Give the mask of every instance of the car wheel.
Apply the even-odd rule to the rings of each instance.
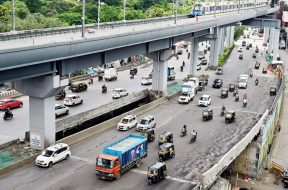
[[[135,165],[137,168],[140,167],[141,164],[140,161],[141,160],[137,161]]]
[[[65,160],[67,160],[71,157],[70,156],[68,153],[65,157]]]
[[[22,108],[23,106],[23,104],[21,104],[20,103],[19,108]]]
[[[52,167],[53,163],[54,162],[49,162],[48,166],[49,168]]]

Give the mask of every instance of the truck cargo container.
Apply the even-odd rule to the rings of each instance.
[[[142,136],[132,135],[128,136],[109,145],[103,148],[103,154],[99,155],[96,159],[96,175],[104,179],[119,179],[124,172],[130,169],[135,166],[138,167],[140,166],[140,163],[143,158],[147,157],[147,138]]]

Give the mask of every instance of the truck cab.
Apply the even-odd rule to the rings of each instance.
[[[176,74],[174,70],[174,67],[168,67],[167,78],[167,80],[175,80],[175,76]]]
[[[115,179],[113,178],[119,179],[121,174],[120,173],[120,162],[118,157],[116,156],[105,154],[100,154],[96,159],[96,175],[100,176],[100,178],[105,179]]]

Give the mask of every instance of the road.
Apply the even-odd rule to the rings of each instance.
[[[139,67],[138,72],[134,79],[130,79],[129,70],[122,71],[118,73],[118,80],[109,82],[94,80],[94,85],[88,85],[88,90],[85,92],[77,93],[84,99],[84,104],[73,107],[70,107],[70,111],[69,115],[63,116],[57,119],[62,119],[66,117],[70,117],[74,115],[91,109],[96,108],[108,103],[112,102],[112,91],[113,89],[122,87],[127,89],[130,93],[134,92],[138,92],[144,89],[149,88],[149,89],[153,86],[145,86],[141,85],[141,80],[142,76],[148,76],[152,69],[153,65],[143,66],[143,65]],[[5,121],[0,119],[1,132],[0,137],[0,144],[19,138],[25,138],[25,132],[29,130],[29,96],[24,96],[18,99],[23,101],[24,105],[22,109],[14,109],[13,112],[14,116],[13,120],[9,121]],[[184,51],[183,55],[179,56],[179,61],[174,57],[169,60],[168,63],[169,66],[174,66],[176,73],[176,81],[181,80],[188,74],[190,65],[188,64],[187,53],[188,52]],[[106,94],[102,94],[101,87],[104,83],[108,87],[108,91]],[[180,67],[183,61],[185,61],[186,65],[183,72],[180,72]],[[202,66],[202,71],[201,70],[197,73],[201,74],[204,69],[205,66]],[[63,100],[61,101],[56,101],[55,103],[63,104]],[[71,94],[71,91],[66,89],[67,94]],[[204,46],[200,46],[200,50],[202,50]],[[173,82],[175,81],[169,81],[168,84]],[[206,57],[209,58],[208,55],[207,53]]]
[[[72,190],[84,190],[97,189],[106,190],[117,189],[121,190],[132,189],[174,189],[191,189],[192,186],[191,181],[197,180],[197,176],[206,171],[213,165],[234,145],[249,132],[251,128],[257,121],[260,116],[272,103],[273,97],[269,96],[269,89],[270,85],[276,85],[278,80],[271,76],[271,74],[262,75],[260,71],[264,65],[263,57],[259,56],[258,60],[261,61],[261,67],[259,71],[254,70],[254,78],[249,80],[248,89],[239,91],[241,96],[246,92],[248,96],[248,104],[246,108],[243,108],[241,102],[234,102],[231,92],[227,99],[220,99],[220,89],[211,89],[211,81],[207,88],[203,91],[198,93],[194,101],[187,105],[181,105],[177,103],[177,97],[147,113],[155,116],[157,124],[155,129],[157,138],[162,131],[171,131],[174,135],[174,141],[176,152],[176,157],[170,160],[166,161],[169,178],[150,187],[147,183],[146,171],[148,166],[158,160],[158,145],[157,141],[149,144],[148,153],[148,157],[143,160],[140,167],[127,172],[118,181],[106,181],[97,179],[94,173],[96,155],[100,154],[103,148],[114,141],[132,133],[136,133],[134,128],[127,132],[119,132],[114,128],[100,134],[71,147],[72,155],[73,155],[69,161],[64,161],[55,165],[49,169],[37,168],[34,164],[30,164],[14,172],[1,177],[0,182],[2,188],[8,190],[48,189],[63,190],[67,189]],[[236,47],[224,68],[224,75],[219,77],[224,80],[224,86],[228,86],[229,83],[235,81],[240,74],[245,72],[254,67],[255,61],[252,57],[253,50],[248,51],[244,48],[244,60],[240,61],[236,51]],[[211,107],[214,111],[214,116],[213,120],[204,123],[201,118],[202,108],[197,106],[197,101],[203,93],[211,95],[212,99],[212,103]],[[229,111],[231,109],[236,110],[236,122],[231,124],[225,124],[223,117],[220,117],[220,108],[224,104]],[[190,133],[193,128],[198,132],[197,141],[193,144],[189,144],[189,137],[180,137],[180,130],[185,123]],[[259,85],[255,87],[254,82],[256,75],[259,79]],[[212,75],[209,79],[210,81],[219,76]],[[259,39],[254,43],[262,43]],[[236,46],[241,43],[237,41]]]

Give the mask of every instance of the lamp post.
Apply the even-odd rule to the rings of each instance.
[[[240,13],[240,0],[239,1],[239,6],[238,13]]]
[[[175,17],[174,24],[177,24],[177,15],[178,17],[177,13],[178,5],[178,0],[174,0],[175,5],[174,8],[175,6],[174,13]]]
[[[14,0],[12,0],[11,4],[12,2],[11,6],[12,12],[12,31],[15,31],[15,4]]]
[[[98,0],[98,14],[97,18],[98,16],[97,21],[97,27],[99,31],[100,17],[100,2],[101,4],[100,0]]]
[[[126,19],[126,0],[123,0],[123,21],[127,20]]]
[[[214,18],[216,18],[216,14],[217,4],[217,0],[213,1],[215,2],[214,13]]]
[[[85,36],[85,4],[86,6],[85,0],[82,0],[82,38],[86,37]]]

